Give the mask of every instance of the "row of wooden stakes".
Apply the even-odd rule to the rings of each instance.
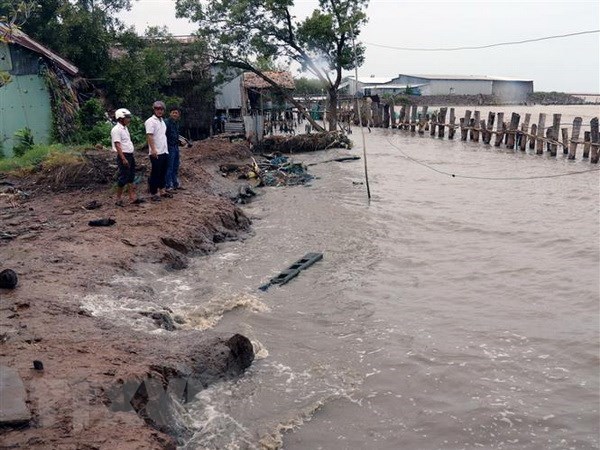
[[[457,129],[460,129],[461,140],[479,142],[481,136],[482,143],[490,145],[494,136],[494,147],[500,147],[504,141],[507,148],[525,151],[528,147],[539,155],[543,154],[545,145],[551,156],[556,156],[560,145],[563,149],[563,153],[571,160],[575,160],[578,145],[583,143],[583,159],[590,158],[590,163],[599,163],[599,124],[597,116],[590,121],[590,131],[585,131],[583,141],[580,137],[582,124],[582,117],[576,117],[573,122],[571,138],[569,139],[568,128],[560,128],[562,114],[553,114],[553,123],[551,127],[546,127],[546,113],[540,113],[537,124],[532,124],[530,129],[531,113],[526,113],[523,122],[519,128],[521,116],[516,113],[512,113],[510,122],[504,122],[504,113],[489,112],[487,120],[481,120],[480,111],[474,111],[466,110],[465,115],[459,119],[459,125],[456,124],[455,108],[449,108],[449,115],[447,124],[448,108],[443,107],[431,115],[427,115],[428,107],[423,105],[419,115],[416,105],[402,106],[397,124],[394,116],[390,115],[392,128],[407,130],[423,134],[428,130],[431,136],[445,137],[446,127],[448,131],[448,138],[453,140]],[[494,131],[494,124],[497,118],[497,125]],[[559,141],[559,130],[562,135]]]

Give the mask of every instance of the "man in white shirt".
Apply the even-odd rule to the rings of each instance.
[[[141,200],[137,199],[136,191],[134,182],[135,174],[134,146],[131,140],[129,131],[127,127],[131,121],[131,115],[130,111],[124,108],[120,108],[115,113],[115,117],[118,123],[111,129],[111,136],[112,150],[117,153],[117,165],[119,170],[119,174],[117,184],[117,197],[116,206],[124,206],[122,198],[124,189],[127,185],[130,202],[134,204],[141,203]]]
[[[160,197],[172,197],[172,194],[165,191],[165,184],[166,174],[168,167],[168,148],[166,134],[166,125],[162,117],[165,111],[165,104],[161,101],[156,101],[153,105],[154,114],[144,122],[149,150],[149,154],[151,165],[151,171],[149,179],[149,188],[152,201],[160,201]]]

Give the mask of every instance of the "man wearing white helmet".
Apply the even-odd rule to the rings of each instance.
[[[172,197],[173,195],[165,191],[166,174],[168,167],[168,148],[166,134],[166,126],[163,117],[165,110],[165,104],[161,101],[155,101],[153,105],[154,114],[145,122],[145,128],[149,149],[149,153],[151,165],[151,171],[149,179],[149,188],[152,201],[159,201],[161,197]]]
[[[137,199],[134,181],[135,177],[135,170],[134,147],[127,127],[131,120],[131,115],[130,111],[124,108],[120,108],[115,113],[117,124],[112,128],[111,133],[112,150],[117,153],[117,162],[119,173],[117,184],[117,197],[116,206],[124,206],[122,197],[125,186],[128,186],[129,198],[132,204],[141,202]]]

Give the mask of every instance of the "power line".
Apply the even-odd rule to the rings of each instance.
[[[365,42],[365,44],[377,47],[406,51],[453,51],[470,50],[483,49],[501,46],[512,45],[516,45],[526,43],[567,37],[588,34],[599,33],[600,30],[588,30],[590,31],[585,31],[560,35],[556,35],[525,40],[504,42],[479,46],[468,46],[448,48],[422,48],[400,47],[391,46],[373,43]]]
[[[600,168],[591,169],[582,171],[566,172],[561,174],[520,177],[495,177],[473,176],[456,174],[437,169],[423,162],[412,157],[404,152],[401,148],[397,146],[388,138],[390,145],[400,151],[401,154],[407,159],[415,163],[423,166],[437,173],[455,178],[473,179],[480,180],[504,181],[527,180],[551,178],[555,178],[580,174],[598,171],[600,171]]]

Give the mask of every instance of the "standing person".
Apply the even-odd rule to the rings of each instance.
[[[169,118],[165,120],[167,143],[168,147],[169,163],[166,175],[165,187],[167,191],[185,189],[179,185],[178,173],[180,162],[179,135],[179,127],[180,111],[178,107],[171,107],[169,111]]]
[[[149,150],[149,154],[151,165],[151,171],[149,179],[149,188],[152,201],[160,201],[160,196],[172,198],[172,194],[165,191],[165,185],[166,173],[168,166],[168,149],[166,133],[166,126],[163,117],[165,109],[165,104],[161,101],[155,101],[153,105],[154,114],[144,122]]]
[[[112,150],[117,153],[117,163],[119,174],[117,184],[117,198],[116,205],[121,207],[125,205],[122,198],[124,189],[128,185],[128,193],[131,204],[141,203],[142,199],[137,199],[136,191],[134,182],[135,174],[134,146],[131,140],[129,131],[127,127],[131,121],[131,112],[123,107],[115,111],[115,117],[118,123],[111,129],[111,136]]]

